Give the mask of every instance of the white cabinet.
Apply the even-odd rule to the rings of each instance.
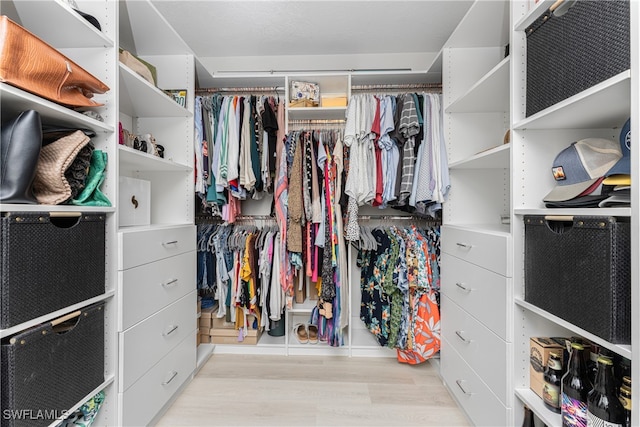
[[[0,108],[2,123],[17,116],[21,111],[32,109],[39,113],[43,124],[90,129],[97,134],[91,140],[96,149],[106,152],[109,160],[106,170],[106,176],[101,188],[112,203],[112,207],[91,207],[67,205],[40,205],[0,204],[0,212],[41,211],[60,213],[72,212],[104,212],[106,216],[105,231],[105,282],[104,293],[88,300],[80,302],[0,331],[0,338],[5,338],[38,324],[47,322],[100,301],[104,302],[104,382],[90,394],[70,408],[53,408],[41,407],[42,410],[73,411],[99,391],[105,391],[105,400],[96,420],[96,425],[116,425],[117,391],[117,346],[116,323],[117,312],[115,262],[117,252],[116,235],[117,230],[115,210],[117,179],[117,167],[113,160],[116,156],[117,132],[117,72],[116,53],[117,27],[115,17],[117,13],[117,3],[110,1],[76,1],[79,9],[95,17],[102,24],[99,31],[62,1],[2,1],[2,13],[68,57],[110,87],[109,91],[94,98],[104,106],[89,108],[103,117],[101,121],[67,108],[5,83],[0,83]]]
[[[150,225],[124,226],[121,222],[118,232],[118,310],[119,366],[118,384],[119,400],[118,425],[144,425],[152,423],[168,402],[193,374],[196,368],[197,298],[196,285],[196,232],[194,222],[193,160],[194,156],[194,99],[197,59],[149,1],[120,1],[119,20],[120,47],[157,67],[157,88],[122,63],[118,63],[119,105],[119,120],[123,128],[136,135],[151,134],[164,149],[164,157],[160,157],[122,145],[117,146],[118,176],[144,180],[150,182]],[[186,106],[179,104],[164,91],[187,90]],[[119,188],[118,192],[126,192],[127,188]]]
[[[510,106],[509,77],[512,58],[505,55],[509,41],[510,1],[476,1],[445,44],[442,52],[444,121],[451,186],[448,199],[443,208],[441,279],[442,287],[441,309],[442,341],[440,370],[444,382],[473,423],[479,425],[513,425],[513,393],[512,389],[513,333],[511,308],[513,265],[511,227],[505,219],[511,216],[511,185],[510,168],[511,146],[504,138],[510,127]]]

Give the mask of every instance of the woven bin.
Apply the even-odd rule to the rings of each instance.
[[[627,218],[620,218],[600,216],[577,216],[565,221],[547,219],[543,216],[525,216],[525,301],[543,309],[599,337],[616,344],[630,344],[631,332],[631,283],[630,224]]]
[[[526,117],[530,116],[544,109],[581,92],[630,68],[630,9],[628,0],[610,0],[602,1],[578,0],[563,16],[555,16],[549,10],[525,30],[527,39],[527,62]]]
[[[0,242],[2,260],[0,266],[1,287],[0,298],[0,328],[8,328],[37,317],[102,294],[105,290],[105,215],[100,213],[92,214],[83,214],[73,217],[57,217],[45,212],[15,212],[2,215]]]
[[[56,417],[63,416],[71,407],[80,402],[104,382],[104,303],[98,303],[84,309],[67,321],[54,326],[55,321],[36,326],[14,336],[3,340],[1,351],[1,401],[3,412],[0,423],[2,427],[45,426],[51,424]]]

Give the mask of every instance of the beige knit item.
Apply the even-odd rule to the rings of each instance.
[[[53,205],[63,203],[71,197],[71,188],[69,183],[65,177],[65,172],[72,163],[80,150],[89,143],[90,138],[79,129],[73,133],[59,139],[49,144],[42,147],[39,156],[38,163],[36,167],[36,176],[33,185],[34,195],[40,204],[48,204]]]

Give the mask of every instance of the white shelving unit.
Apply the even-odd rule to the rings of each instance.
[[[639,342],[638,265],[639,242],[638,237],[638,189],[632,189],[632,208],[564,209],[546,209],[542,200],[555,184],[550,172],[550,168],[556,155],[573,141],[588,137],[600,137],[618,141],[620,129],[628,117],[637,117],[640,110],[638,92],[638,23],[640,17],[638,3],[631,1],[631,69],[610,78],[529,117],[525,117],[526,81],[526,41],[524,30],[555,2],[545,0],[530,9],[527,1],[512,2],[512,20],[511,49],[513,57],[519,59],[511,63],[512,149],[513,210],[512,221],[514,275],[513,280],[513,305],[515,328],[513,385],[515,394],[513,423],[518,426],[522,421],[524,405],[528,406],[548,427],[562,426],[560,415],[552,412],[543,405],[541,399],[529,387],[529,336],[581,336],[615,353],[632,361],[632,379],[639,382],[638,369],[640,361],[634,347]],[[630,218],[632,240],[631,244],[632,332],[631,345],[613,344],[524,300],[524,215],[544,215],[550,213],[557,215],[590,215],[624,217]],[[633,182],[638,181],[638,157],[633,155],[631,173]],[[638,425],[640,418],[634,409],[632,425]],[[638,124],[632,120],[632,133],[638,132]]]
[[[105,1],[89,1],[77,0],[78,6],[81,10],[94,16],[101,23],[102,31],[97,29],[62,1],[3,1],[2,13],[37,36],[84,68],[111,88],[107,93],[94,96],[105,106],[89,108],[101,115],[105,121],[99,121],[73,110],[4,83],[0,83],[0,109],[3,123],[25,110],[31,109],[38,112],[44,124],[91,129],[97,134],[91,140],[96,149],[106,152],[109,160],[105,180],[101,188],[114,206],[104,208],[63,205],[44,205],[0,204],[0,212],[102,212],[106,214],[105,233],[105,289],[103,294],[38,317],[0,331],[0,337],[5,338],[35,326],[99,302],[104,302],[104,380],[101,384],[70,408],[42,408],[71,411],[75,410],[101,390],[105,392],[105,399],[96,421],[97,425],[113,425],[117,423],[117,392],[115,383],[117,375],[117,336],[116,332],[117,300],[116,278],[114,271],[117,252],[116,238],[117,222],[115,211],[117,168],[112,161],[116,156],[117,133],[117,77],[116,52],[117,26],[114,19],[117,9],[116,3]],[[51,420],[51,425],[56,425],[59,421]]]
[[[476,1],[445,44],[442,52],[444,121],[451,186],[449,198],[443,209],[442,244],[441,305],[442,344],[440,360],[440,373],[446,386],[473,423],[479,425],[513,425],[513,395],[512,384],[513,352],[512,285],[513,279],[511,226],[501,222],[503,217],[511,217],[511,167],[512,143],[504,143],[506,133],[510,128],[510,80],[511,56],[505,56],[505,48],[509,43],[510,1]]]

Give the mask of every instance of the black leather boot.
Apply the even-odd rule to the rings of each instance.
[[[39,112],[32,110],[27,110],[20,113],[17,117],[2,124],[0,142],[0,202],[5,203],[28,204],[36,204],[38,200],[33,196],[32,186],[36,173],[36,168],[42,143],[42,127]]]

